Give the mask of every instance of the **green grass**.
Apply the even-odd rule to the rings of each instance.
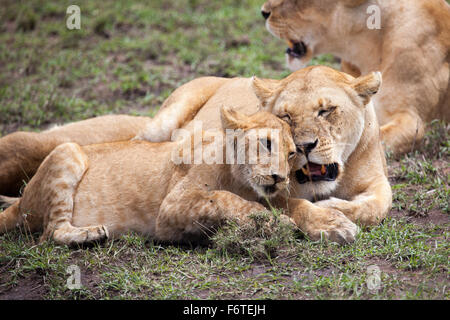
[[[334,244],[310,241],[286,228],[280,228],[269,234],[257,228],[238,229],[232,223],[221,229],[209,246],[180,246],[157,244],[147,239],[131,234],[114,241],[88,248],[75,249],[48,243],[37,245],[38,236],[19,231],[0,236],[0,298],[95,299],[210,299],[214,298],[335,299],[449,299],[449,215],[450,150],[449,126],[437,122],[432,124],[423,147],[399,160],[389,159],[389,176],[394,190],[394,204],[389,218],[381,225],[363,232],[354,244],[342,247]],[[228,76],[253,76],[281,78],[287,75],[283,53],[285,44],[266,32],[259,10],[263,1],[209,0],[145,1],[78,1],[81,11],[81,30],[67,30],[65,25],[67,1],[10,1],[2,1],[0,13],[0,136],[18,130],[41,130],[52,124],[78,120],[109,113],[153,115],[167,96],[178,86],[194,78],[205,75]],[[82,289],[70,290],[65,286],[69,275],[65,271],[71,264],[81,268]],[[377,265],[381,270],[381,289],[371,292],[367,286],[367,267]],[[322,56],[312,62],[337,66],[331,56]]]
[[[382,225],[361,234],[354,244],[343,247],[330,243],[314,242],[292,237],[287,239],[280,230],[271,235],[239,238],[244,233],[233,234],[226,228],[221,230],[210,246],[199,247],[160,245],[135,235],[127,235],[118,240],[89,248],[75,249],[48,243],[34,247],[24,233],[16,232],[0,238],[0,268],[1,272],[0,293],[7,297],[12,288],[21,288],[30,283],[38,287],[42,298],[75,299],[93,298],[98,299],[218,299],[226,298],[315,299],[376,299],[405,298],[436,299],[449,298],[448,285],[449,226],[411,224],[404,218],[388,218]],[[81,268],[82,289],[68,290],[65,283],[69,275],[65,273],[66,268],[73,263]],[[381,289],[375,292],[368,290],[366,283],[367,269],[369,265],[377,265],[381,270]],[[23,292],[27,296],[33,293]]]
[[[77,2],[81,10],[81,30],[70,30],[66,28],[66,9],[70,1],[21,1],[7,0],[0,12],[0,109],[0,132],[7,133],[19,128],[34,130],[42,128],[52,123],[79,120],[102,114],[123,112],[135,114],[152,115],[173,89],[194,78],[204,75],[228,76],[253,76],[280,78],[288,74],[284,66],[283,43],[270,35],[265,29],[259,10],[262,1],[190,1],[118,1],[108,0],[100,2],[86,0]],[[317,62],[327,62],[332,61],[330,57],[322,57]]]

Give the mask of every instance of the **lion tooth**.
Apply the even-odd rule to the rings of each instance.
[[[321,170],[321,174],[324,175],[326,174],[326,169],[325,165],[322,165]]]
[[[306,168],[302,167],[301,169],[302,171],[305,175],[309,175],[309,172]]]
[[[288,40],[286,40],[287,44],[288,44],[289,48],[293,49],[294,47],[294,43],[292,41]]]

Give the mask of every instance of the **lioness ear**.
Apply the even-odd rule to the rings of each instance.
[[[221,109],[221,117],[222,125],[223,129],[231,129],[235,130],[240,129],[244,129],[248,126],[249,122],[249,120],[247,116],[246,115],[236,111],[229,107],[222,106]]]
[[[341,0],[344,4],[345,6],[350,7],[356,7],[360,5],[361,5],[367,1],[368,0]]]
[[[369,103],[372,96],[378,92],[382,83],[382,76],[381,72],[372,72],[372,73],[358,78],[353,81],[352,86],[353,88],[363,100],[365,104]]]
[[[273,107],[273,105],[278,96],[279,92],[281,88],[281,80],[264,79],[260,79],[253,75],[252,80],[252,87],[255,94],[261,103],[262,109],[266,111],[271,112]]]

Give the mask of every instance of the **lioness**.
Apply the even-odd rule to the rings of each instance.
[[[61,244],[80,244],[100,240],[133,231],[148,235],[157,240],[168,241],[180,241],[200,237],[208,230],[213,230],[226,219],[236,219],[241,223],[248,222],[250,213],[267,210],[257,200],[261,197],[273,197],[288,187],[290,168],[289,162],[297,153],[288,124],[268,112],[259,112],[249,117],[225,108],[221,112],[224,129],[242,130],[234,138],[244,140],[244,148],[239,149],[237,143],[232,144],[233,152],[246,155],[249,160],[249,141],[252,134],[265,141],[259,147],[278,159],[276,167],[270,162],[259,161],[262,153],[258,151],[256,164],[243,163],[229,164],[198,164],[174,163],[174,155],[180,154],[183,143],[175,142],[155,143],[132,141],[99,144],[82,147],[74,143],[67,143],[57,146],[44,161],[25,189],[22,197],[0,215],[0,231],[7,231],[23,224],[32,231],[43,230],[41,241],[51,238]],[[199,146],[189,140],[188,145],[191,157]],[[218,144],[221,139],[213,142],[226,154],[226,144]],[[198,141],[204,148],[209,143]],[[277,129],[271,132],[258,129]]]
[[[262,7],[262,13],[266,21],[267,29],[276,37],[286,40],[289,46],[286,52],[288,66],[292,70],[303,68],[315,56],[325,53],[330,53],[342,59],[342,70],[355,76],[379,70],[383,73],[383,88],[374,99],[375,108],[381,128],[381,137],[387,149],[397,155],[411,151],[423,137],[426,123],[433,119],[439,118],[450,122],[450,6],[443,0],[397,0],[387,1],[365,0],[269,0]],[[369,28],[379,14],[381,29]]]

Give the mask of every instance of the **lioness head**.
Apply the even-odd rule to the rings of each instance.
[[[342,34],[346,34],[354,31],[356,27],[364,28],[366,24],[364,19],[367,19],[365,8],[360,10],[353,10],[368,0],[269,0],[262,7],[262,14],[266,20],[266,28],[275,36],[288,42],[288,48],[286,51],[287,62],[290,69],[294,71],[303,68],[316,55],[328,52],[333,53],[335,48],[331,47],[334,37],[338,42],[342,42]]]
[[[356,79],[349,75],[324,66],[317,66],[303,69],[294,73],[282,80],[277,81],[254,78],[252,83],[254,91],[261,103],[262,108],[273,113],[291,126],[298,155],[295,166],[297,182],[305,189],[315,193],[326,194],[334,189],[344,170],[346,161],[358,145],[365,126],[376,124],[365,123],[365,110],[371,102],[371,96],[379,90],[381,83],[381,73],[377,72]]]
[[[239,184],[244,186],[248,185],[261,197],[272,197],[278,194],[282,190],[287,190],[289,183],[289,178],[292,161],[296,154],[296,147],[294,143],[289,125],[271,113],[262,111],[250,116],[241,113],[228,108],[222,107],[221,112],[222,125],[228,139],[226,152],[228,157],[231,157],[233,179]]]

